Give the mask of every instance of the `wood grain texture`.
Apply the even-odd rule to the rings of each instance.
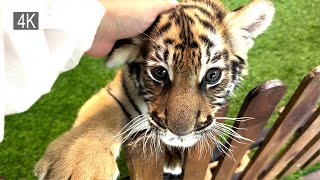
[[[320,82],[320,66],[309,73],[305,77],[300,84],[283,111],[280,115],[278,119],[273,126],[270,131],[262,145],[255,154],[250,162],[247,167],[241,175],[240,179],[248,180],[257,179],[260,173],[266,168],[267,164],[271,161],[274,156],[281,148],[284,143],[291,137],[298,127],[308,119],[311,115],[313,109],[319,100],[320,96],[319,90]]]
[[[272,161],[272,163],[267,170],[264,171],[267,173],[262,174],[264,180],[265,179],[272,179],[286,167],[290,161],[292,161],[295,157],[296,159],[299,154],[303,154],[306,150],[306,147],[308,143],[309,142],[319,134],[320,134],[320,108],[318,108],[318,109],[305,124],[301,132],[295,135],[295,137],[281,153],[276,159]]]
[[[126,156],[126,160],[130,178],[132,180],[150,180],[148,179],[157,180],[162,180],[163,178],[163,172],[164,160],[165,154],[163,153],[157,154],[157,156],[154,155],[154,152],[151,152],[149,148],[143,149],[143,144],[141,141],[135,145],[134,140],[133,142],[126,145],[125,148]],[[162,148],[162,152],[164,152],[164,144],[160,147]],[[145,147],[149,147],[148,145]]]
[[[229,137],[229,142],[231,146],[235,146],[238,148],[233,148],[233,154],[234,160],[226,156],[220,160],[218,165],[213,174],[215,180],[222,180],[231,179],[242,158],[246,152],[250,147],[256,140],[262,132],[263,128],[265,124],[272,114],[274,110],[286,91],[286,87],[281,80],[273,80],[265,83],[257,87],[250,92],[247,96],[238,114],[238,117],[253,117],[254,119],[246,121],[238,122],[234,123],[234,130],[244,137],[252,140],[253,142],[246,141],[245,144],[240,144]],[[248,129],[243,131],[243,128]],[[230,157],[231,155],[230,151],[229,153]]]
[[[290,175],[296,171],[300,169],[302,169],[310,164],[316,165],[311,162],[316,162],[316,161],[320,162],[320,134],[319,134],[312,140],[311,140],[305,148],[305,150],[302,155],[297,157],[292,161],[288,167],[289,168],[284,169],[277,177],[285,177]],[[314,158],[314,160],[313,160],[309,158]],[[311,163],[306,163],[309,161]],[[315,157],[319,156],[318,157],[318,158]]]

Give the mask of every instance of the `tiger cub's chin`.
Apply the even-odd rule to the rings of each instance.
[[[161,132],[160,134],[160,138],[164,144],[169,145],[167,146],[180,147],[190,147],[194,145],[201,137],[200,136],[193,133],[187,134],[188,135],[179,136],[172,133],[172,132],[168,130],[165,132]]]

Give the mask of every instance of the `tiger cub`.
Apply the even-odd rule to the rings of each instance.
[[[179,6],[160,15],[149,29],[144,33],[134,38],[119,41],[108,58],[107,65],[112,66],[124,63],[122,68],[113,81],[86,102],[80,110],[72,129],[51,143],[48,147],[42,159],[36,164],[34,172],[41,179],[117,179],[119,172],[116,162],[120,150],[121,144],[140,131],[145,131],[153,142],[161,142],[170,147],[189,147],[206,138],[215,138],[212,130],[221,130],[221,126],[216,121],[216,112],[225,105],[228,98],[241,79],[246,73],[247,56],[248,50],[253,47],[254,39],[270,25],[274,14],[274,8],[271,2],[267,0],[254,0],[250,3],[234,11],[227,11],[218,0],[206,0],[190,1],[186,0]],[[165,171],[178,174],[182,171],[178,161],[174,167],[164,167]],[[166,166],[171,164],[166,162]]]

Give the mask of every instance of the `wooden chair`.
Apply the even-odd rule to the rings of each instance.
[[[253,143],[239,144],[230,138],[227,140],[231,145],[238,146],[232,150],[234,159],[225,156],[221,156],[218,161],[218,165],[212,170],[212,179],[220,180],[237,179],[251,180],[254,179],[270,179],[282,177],[289,175],[297,170],[320,162],[320,108],[314,110],[320,100],[320,65],[305,76],[288,103],[277,120],[267,133],[260,146],[243,171],[235,174],[235,171],[246,152],[250,148]],[[252,140],[253,142],[259,140],[260,134],[263,134],[264,127],[279,102],[286,91],[286,87],[282,81],[278,80],[271,80],[255,88],[247,95],[238,114],[238,117],[254,117],[253,120],[233,123],[234,130],[243,136]],[[156,157],[142,158],[143,150],[141,145],[132,143],[128,143],[125,148],[128,168],[130,179],[158,180],[163,179],[163,167],[165,154]],[[207,153],[199,159],[196,149],[193,147],[185,151],[185,160],[181,177],[184,180],[200,180],[205,178],[208,165],[211,158],[211,154]],[[225,116],[228,111],[226,107],[219,115]],[[213,148],[216,146],[213,143],[209,145]],[[244,128],[249,130],[238,130]]]

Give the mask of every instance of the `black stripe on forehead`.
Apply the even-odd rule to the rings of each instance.
[[[213,27],[212,23],[206,20],[198,19],[201,25],[205,27],[205,28],[210,30],[211,31],[215,32],[215,28]]]
[[[176,44],[175,47],[176,50],[183,50],[184,49],[184,45],[182,44]]]
[[[172,45],[174,42],[174,40],[170,38],[165,38],[164,40],[164,44],[167,45]]]
[[[197,18],[200,24],[211,31],[215,32],[215,29],[212,22],[210,22],[201,18],[196,14],[194,16]]]
[[[214,56],[210,59],[208,59],[206,63],[208,64],[209,62],[214,63],[223,58],[225,62],[226,61],[229,59],[229,55],[227,50],[225,48],[224,50],[216,52],[215,52]]]
[[[156,58],[159,60],[162,60],[163,59],[160,55],[159,51],[155,51]]]
[[[173,57],[174,65],[174,69],[176,69],[181,70],[182,68],[183,56],[181,51],[179,52],[180,51],[175,51]]]
[[[210,49],[215,46],[214,42],[210,40],[207,36],[201,35],[200,34],[199,38],[202,42],[203,43],[206,45],[206,53],[207,57],[210,57],[211,54]]]
[[[168,31],[169,30],[171,26],[171,22],[169,21],[167,22],[163,25],[158,28],[159,29],[158,31],[159,35],[160,33],[164,33]]]
[[[216,16],[219,23],[221,23],[223,20],[226,14],[225,12],[221,11],[216,11]]]
[[[199,39],[203,42],[202,43],[206,44],[207,47],[213,47],[215,45],[213,41],[210,40],[207,36],[203,35],[199,35]]]
[[[190,48],[194,49],[199,47],[198,43],[194,41],[192,43],[191,41]]]
[[[163,61],[167,62],[166,61],[168,60],[169,54],[169,50],[167,49],[165,49],[163,56]]]
[[[206,9],[200,6],[194,5],[181,5],[181,7],[180,5],[181,9],[196,9],[198,10],[203,14],[212,19],[216,18],[214,17],[213,17],[211,12],[210,12]]]
[[[216,19],[219,21],[217,22],[222,22],[223,18],[226,16],[226,12],[224,8],[211,0],[195,0],[193,1],[200,2],[205,2],[205,4],[211,7],[211,9],[215,11]]]
[[[180,28],[180,32],[179,36],[180,38],[183,42],[183,44],[188,45],[190,45],[190,43],[194,37],[190,27],[193,26],[194,22],[189,21],[188,18],[191,18],[182,10],[180,10],[180,17],[178,18],[181,18]]]
[[[188,23],[193,25],[195,23],[193,18],[188,15],[184,13],[183,14],[184,21]]]

